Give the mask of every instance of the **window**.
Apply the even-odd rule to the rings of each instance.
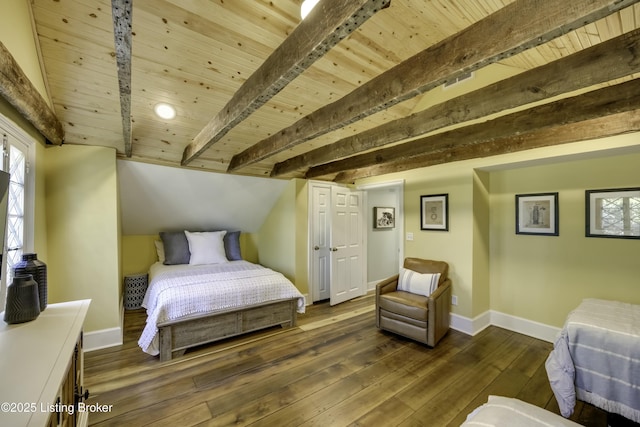
[[[11,282],[13,267],[21,260],[24,249],[24,214],[25,202],[24,198],[25,194],[26,160],[25,153],[15,145],[9,143],[7,147],[3,148],[9,153],[4,157],[9,160],[5,168],[10,174],[8,205],[7,227],[6,231],[7,271],[7,283]]]
[[[30,174],[31,155],[35,141],[21,129],[4,117],[0,115],[0,136],[2,140],[3,159],[1,169],[10,173],[10,179],[8,195],[8,206],[4,257],[7,261],[3,264],[2,278],[0,286],[0,302],[3,308],[7,284],[11,283],[13,266],[20,261],[24,252],[33,249],[33,224],[34,186]]]

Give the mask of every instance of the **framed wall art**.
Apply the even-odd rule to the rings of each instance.
[[[635,239],[640,239],[640,188],[627,188],[623,189],[588,190],[585,195],[586,205],[586,216],[585,220],[586,226],[586,237],[601,237]]]
[[[436,195],[424,195],[420,197],[421,209],[421,230],[449,231],[448,194],[438,194]]]
[[[374,207],[374,229],[391,229],[395,227],[395,208],[389,207]]]
[[[516,195],[516,234],[540,235],[555,236],[559,236],[559,219],[558,192],[553,193],[527,194]]]

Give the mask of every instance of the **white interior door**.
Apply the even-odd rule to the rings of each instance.
[[[311,186],[312,192],[311,221],[311,269],[312,297],[313,301],[325,300],[330,298],[330,248],[329,243],[330,239],[331,191],[329,186],[315,186]]]
[[[331,230],[330,234],[331,252],[331,265],[330,304],[334,305],[365,294],[366,286],[364,269],[366,265],[364,258],[365,250],[363,238],[364,214],[364,204],[363,199],[364,193],[360,191],[352,191],[347,188],[331,186]]]

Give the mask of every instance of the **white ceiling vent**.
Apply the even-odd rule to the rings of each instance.
[[[450,80],[443,84],[443,89],[447,89],[458,84],[463,82],[464,81],[472,79],[474,76],[474,72],[473,71],[462,74],[455,78]]]

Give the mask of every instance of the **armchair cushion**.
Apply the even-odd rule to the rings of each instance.
[[[401,291],[405,291],[414,294],[422,295],[427,297],[437,289],[441,275],[440,273],[421,273],[408,269],[400,268],[399,279],[397,289]]]
[[[384,295],[384,298],[381,298],[379,304],[379,308],[390,313],[395,313],[408,318],[418,320],[423,322],[427,322],[428,305],[426,297],[420,295],[402,291],[396,291]]]
[[[449,267],[447,263],[442,261],[428,260],[421,259],[417,258],[406,258],[404,262],[404,268],[412,270],[421,273],[441,273],[440,284],[442,284],[448,277],[448,273]]]

